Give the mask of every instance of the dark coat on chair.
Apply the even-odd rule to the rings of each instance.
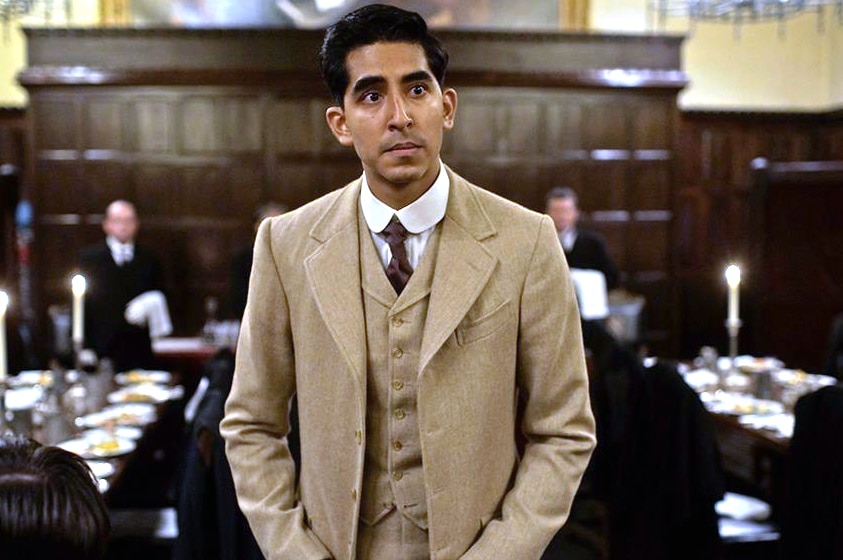
[[[596,233],[587,230],[577,229],[576,241],[570,251],[565,251],[569,267],[574,268],[600,270],[605,276],[607,291],[616,287],[618,273],[614,262],[608,252],[604,239]]]
[[[789,450],[788,505],[785,509],[782,535],[787,558],[798,558],[802,560],[843,560],[843,387],[839,385],[823,388],[800,398],[795,407],[795,422],[794,433]]]
[[[199,405],[192,430],[187,442],[183,477],[178,499],[179,535],[177,539],[172,560],[263,560],[263,556],[242,513],[238,507],[232,478],[218,426],[223,416],[224,404],[230,390],[234,367],[234,354],[228,350],[221,350],[203,366],[203,373],[209,380],[209,386]],[[210,466],[205,464],[198,450],[198,435],[205,430],[210,432],[213,442]]]
[[[610,519],[610,557],[614,560],[712,560],[718,557],[720,544],[715,503],[723,497],[724,487],[719,453],[708,414],[696,394],[684,381],[673,366],[661,363],[646,369],[631,351],[621,345],[600,325],[588,324],[584,326],[584,341],[593,353],[592,393],[597,425],[598,444],[591,467],[595,489],[608,502]]]
[[[153,254],[140,246],[135,246],[133,260],[119,267],[115,262],[108,245],[104,242],[83,250],[79,264],[80,272],[86,277],[88,285],[85,300],[85,337],[86,345],[93,348],[100,357],[107,357],[112,359],[116,372],[138,367],[153,367],[153,357],[148,329],[130,324],[125,320],[124,314],[127,303],[144,292],[163,289],[163,280],[159,263]]]

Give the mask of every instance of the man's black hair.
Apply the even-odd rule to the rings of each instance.
[[[448,54],[438,39],[429,33],[426,22],[419,14],[391,6],[379,4],[371,4],[358,9],[348,14],[327,29],[320,53],[320,60],[322,73],[334,103],[342,107],[344,94],[349,82],[346,60],[348,54],[354,49],[380,42],[400,42],[418,44],[424,49],[429,67],[440,87],[444,85],[445,74],[449,59]]]

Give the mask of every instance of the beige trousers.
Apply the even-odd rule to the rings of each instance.
[[[361,521],[359,525],[357,551],[357,560],[429,560],[430,554],[428,532],[420,528],[404,516],[396,508],[374,525],[367,525]]]

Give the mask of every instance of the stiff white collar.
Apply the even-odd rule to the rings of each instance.
[[[397,216],[405,228],[412,234],[418,234],[435,226],[445,215],[449,193],[450,183],[448,175],[440,160],[440,173],[430,188],[415,201],[401,209],[395,210],[375,197],[368,184],[365,173],[363,174],[360,198],[362,212],[367,225],[372,232],[379,233],[388,225],[393,216]]]

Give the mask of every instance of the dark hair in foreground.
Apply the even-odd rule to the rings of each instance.
[[[371,4],[358,9],[348,14],[327,29],[320,53],[320,60],[323,77],[335,104],[342,106],[345,91],[348,86],[349,78],[345,63],[348,53],[357,48],[380,42],[400,42],[418,44],[423,48],[431,71],[441,87],[444,83],[445,75],[449,59],[448,54],[437,38],[429,33],[426,22],[419,14],[394,7],[380,4]]]
[[[4,560],[93,560],[102,558],[110,531],[110,522],[107,509],[90,470],[82,458],[61,448],[44,446],[24,436],[0,436],[0,557]]]

